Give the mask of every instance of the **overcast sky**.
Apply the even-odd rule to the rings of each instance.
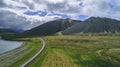
[[[92,16],[97,17],[106,17],[120,20],[120,0],[0,0],[0,27],[5,26],[3,27],[12,26],[16,27],[20,26],[22,27],[27,25],[30,24],[38,23],[39,21],[39,24],[42,24],[48,21],[53,20],[60,18],[70,18],[78,20],[84,20]]]

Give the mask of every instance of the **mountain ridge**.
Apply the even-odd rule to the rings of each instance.
[[[79,32],[86,33],[98,33],[109,32],[113,33],[118,32],[120,32],[120,21],[118,20],[113,19],[109,18],[105,18],[101,17],[103,18],[99,17],[92,17],[86,20],[81,23],[76,24],[72,26],[68,29],[67,29],[61,33],[66,34],[81,33]]]
[[[62,31],[72,26],[73,25],[79,23],[77,22],[81,22],[82,21],[74,20],[68,18],[66,19],[62,19],[51,21],[48,22],[36,27],[26,31],[21,34],[25,35],[29,34],[38,35],[47,35],[54,34],[58,32]]]

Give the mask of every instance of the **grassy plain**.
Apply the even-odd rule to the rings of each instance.
[[[41,55],[40,55],[34,60],[29,64],[28,63],[27,67],[120,67],[120,37],[119,35],[115,35],[109,34],[111,35],[103,34],[99,35],[85,34],[81,35],[78,34],[74,35],[57,35],[45,36],[41,37],[44,38],[46,42],[46,46],[47,45],[45,49],[42,53]],[[11,67],[17,67],[19,66],[34,55],[35,55],[40,48],[41,47],[41,43],[38,38],[34,37],[30,38],[30,37],[25,38],[21,38],[11,35],[6,35],[2,37],[4,37],[8,39],[15,40],[25,41],[26,43],[27,49],[20,53],[21,54],[25,52],[29,51],[28,53],[11,65]],[[13,37],[12,39],[10,38]],[[20,55],[15,55],[18,56]]]
[[[61,35],[57,36],[47,36],[43,38],[46,40],[47,44],[46,53],[44,55],[44,59],[39,61],[44,61],[40,63],[42,64],[40,65],[35,67],[39,67],[39,66],[44,67],[120,67],[120,36],[110,36],[112,35],[108,36],[90,35]]]

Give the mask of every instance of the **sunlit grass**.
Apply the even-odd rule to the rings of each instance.
[[[119,42],[120,38],[120,36],[96,36],[98,35],[91,36],[87,36],[75,35],[71,35],[67,36],[69,35],[63,36],[65,35],[62,35],[58,36],[49,36],[45,37],[45,38],[47,42],[47,47],[48,45],[49,49],[53,49],[48,51],[48,52],[55,50],[54,51],[60,50],[64,52],[59,52],[58,52],[61,56],[62,54],[63,53],[65,54],[63,55],[67,55],[65,56],[70,58],[66,59],[67,60],[68,60],[70,64],[75,65],[77,67],[119,67],[120,65],[120,64],[116,62],[117,60],[115,61],[116,58],[111,58],[114,59],[114,60],[112,60],[108,59],[112,56],[106,55],[106,51],[108,51],[110,49],[115,48],[119,49],[119,47],[120,45],[114,44],[116,45],[111,44],[114,43]],[[43,64],[46,64],[47,61],[47,67],[51,67],[51,65],[48,65],[54,63],[55,66],[56,62],[51,59],[52,60],[47,59],[49,60],[49,64],[47,60],[44,61]],[[113,52],[115,53],[117,57],[119,53],[117,52]],[[49,53],[48,54],[49,58],[51,58],[51,55],[49,56]],[[54,52],[53,52],[50,53],[52,54],[53,53],[54,55]],[[61,60],[61,62],[63,61],[64,63],[64,60]],[[100,53],[99,50],[102,50]],[[53,58],[58,58],[56,57],[55,57]],[[64,67],[69,67],[67,66],[66,66]],[[120,62],[119,60],[118,62]]]
[[[120,67],[120,48],[120,36],[118,35],[114,35],[108,34],[110,35],[104,34],[106,35],[102,34],[98,35],[99,34],[85,34],[81,35],[77,34],[78,35],[62,35],[46,36],[42,37],[45,39],[47,45],[44,51],[36,58],[29,64],[28,63],[27,67]],[[32,50],[29,52],[24,57],[13,64],[12,63],[11,67],[15,67],[19,66],[34,55],[36,54],[41,47],[41,43],[39,39],[35,37],[31,38],[19,38],[12,35],[8,35],[3,37],[9,37],[6,39],[11,39],[11,37],[13,37],[12,40],[22,40],[26,42],[26,46],[28,46],[28,48],[24,51],[22,52],[25,52],[29,50]]]
[[[10,66],[13,67],[14,67],[22,65],[22,64],[28,60],[37,53],[40,49],[42,45],[41,41],[37,38],[26,38],[24,39],[25,38],[19,40],[27,40],[25,42],[27,43],[25,45],[29,47],[25,50],[24,51],[24,52],[30,50],[32,50],[27,54],[21,59],[15,63]]]

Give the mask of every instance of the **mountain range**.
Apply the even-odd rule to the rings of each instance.
[[[63,31],[68,28],[75,24],[79,23],[82,21],[74,20],[68,18],[66,19],[62,19],[51,21],[48,22],[36,27],[26,31],[21,34],[26,35],[32,35],[30,34],[35,35],[47,35],[54,34],[58,32]]]
[[[38,35],[42,36],[40,35],[47,35],[56,34],[58,32],[62,32],[62,34],[67,34],[82,33],[80,32],[85,33],[115,33],[120,32],[120,21],[118,20],[113,19],[109,18],[101,17],[103,18],[99,17],[91,17],[87,19],[88,20],[83,21],[68,19],[70,18],[65,19],[61,19],[47,22],[43,24],[33,28],[25,31],[22,33],[20,34],[22,35],[26,35],[24,36],[30,35],[28,36],[34,35],[32,36],[37,35],[38,37]],[[9,31],[9,29],[6,30]]]
[[[120,32],[120,21],[114,19],[106,18],[96,17],[92,17],[84,21],[74,25],[67,29],[62,32],[64,34],[68,34],[81,33],[81,32],[84,33],[103,33],[107,32],[105,33],[109,32],[113,33]]]

